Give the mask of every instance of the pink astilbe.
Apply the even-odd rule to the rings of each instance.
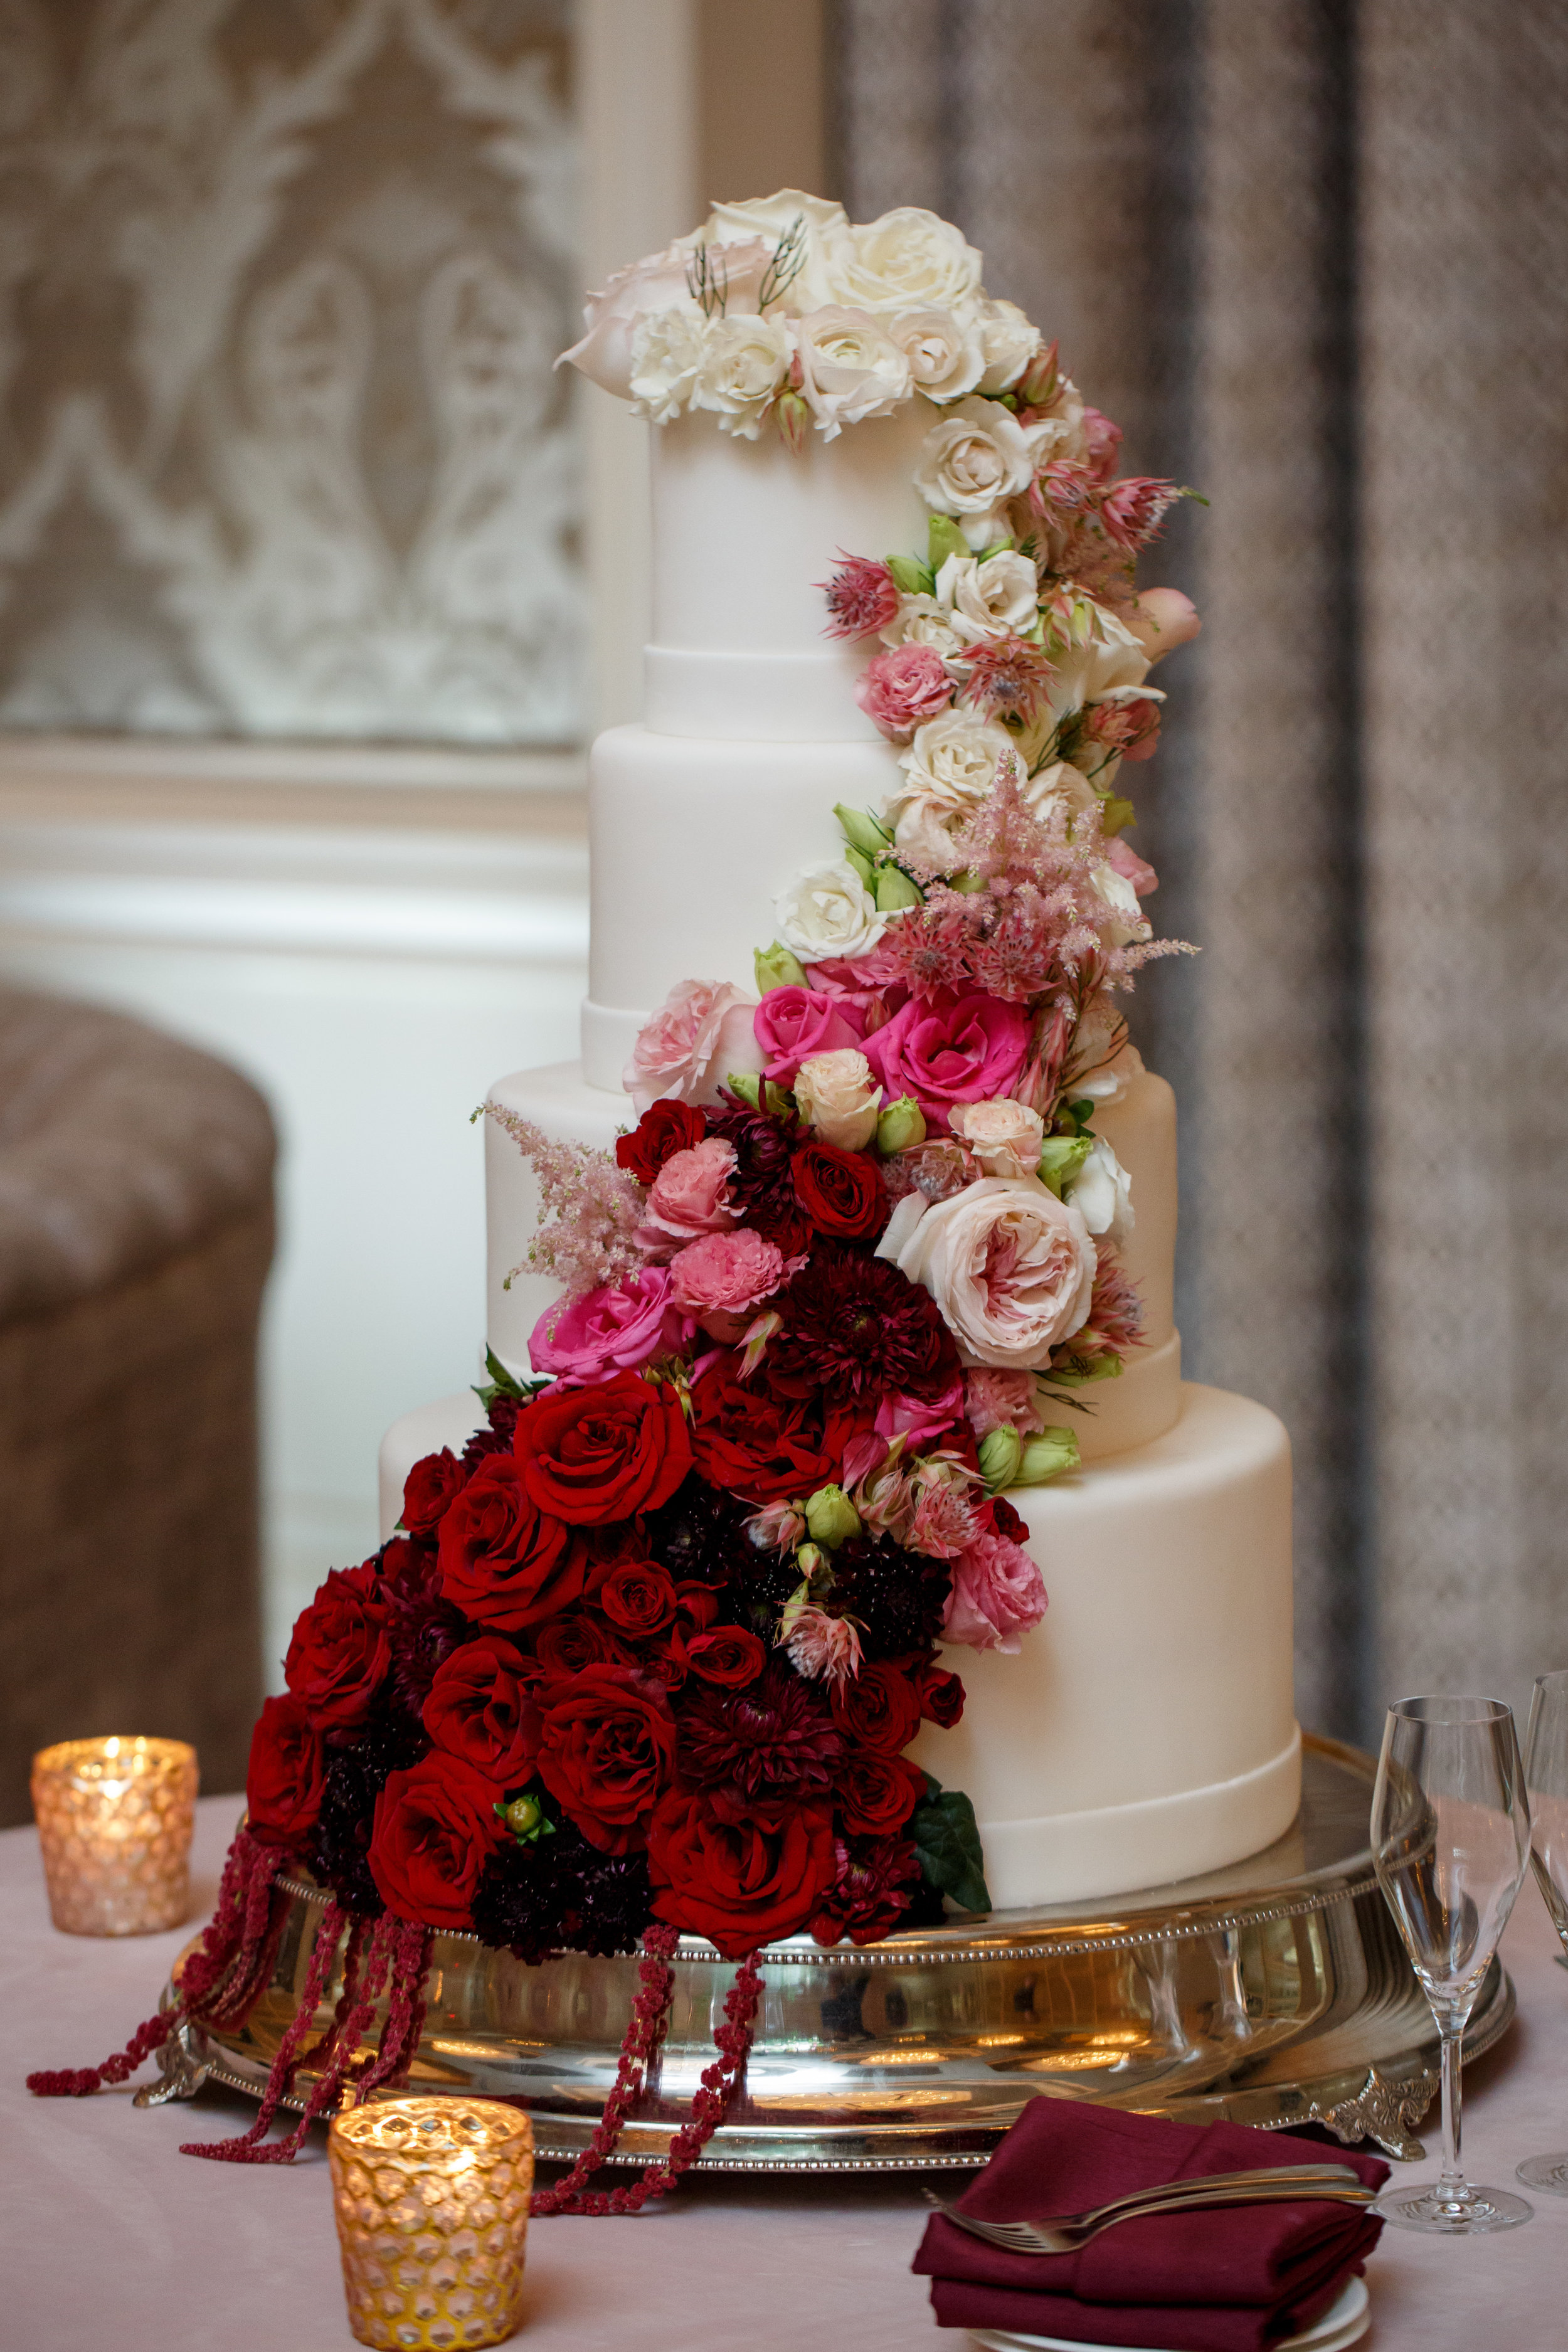
[[[868,558],[844,555],[839,568],[822,587],[830,614],[824,634],[835,639],[850,639],[867,636],[890,625],[900,610],[900,592],[887,563]]]
[[[542,1274],[563,1284],[568,1302],[602,1286],[614,1286],[647,1264],[635,1235],[645,1216],[645,1190],[606,1153],[575,1142],[552,1140],[535,1124],[492,1102],[484,1106],[488,1114],[511,1137],[535,1171],[542,1203],[542,1224],[521,1261],[508,1273],[507,1283],[524,1271]]]
[[[963,658],[968,674],[961,700],[993,718],[1010,713],[1027,724],[1037,721],[1047,707],[1055,665],[1040,647],[1026,638],[1009,636],[975,645],[966,650]]]

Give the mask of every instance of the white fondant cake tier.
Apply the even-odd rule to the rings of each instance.
[[[1282,1424],[1262,1406],[1226,1392],[1187,1384],[1175,1423],[1155,1441],[1042,1489],[1014,1491],[1051,1599],[1046,1617],[1013,1656],[956,1648],[946,1655],[966,1686],[965,1716],[952,1731],[924,1727],[910,1754],[944,1784],[964,1790],[976,1808],[993,1903],[1005,1910],[1112,1896],[1224,1866],[1264,1847],[1286,1831],[1300,1803],[1300,1739],[1293,1716],[1289,1446]],[[383,1536],[392,1532],[411,1464],[446,1444],[457,1451],[482,1417],[470,1391],[408,1413],[389,1430],[380,1455]]]

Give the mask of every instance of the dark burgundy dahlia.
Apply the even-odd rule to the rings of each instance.
[[[731,1197],[742,1212],[743,1221],[790,1255],[807,1246],[811,1229],[795,1196],[793,1175],[794,1152],[803,1132],[794,1117],[781,1120],[749,1109],[727,1097],[725,1108],[708,1112],[709,1133],[724,1138],[736,1152],[736,1165],[730,1181]]]
[[[769,1348],[765,1360],[768,1381],[783,1393],[803,1395],[821,1390],[836,1402],[876,1404],[881,1398],[906,1395],[932,1401],[952,1388],[962,1371],[952,1339],[931,1297],[889,1263],[840,1244],[818,1244],[806,1265],[790,1282],[779,1301],[784,1326]]]
[[[776,1655],[756,1682],[740,1690],[689,1685],[679,1710],[679,1759],[682,1777],[715,1790],[724,1789],[745,1804],[769,1797],[817,1795],[830,1788],[842,1759],[843,1743],[825,1697]]]

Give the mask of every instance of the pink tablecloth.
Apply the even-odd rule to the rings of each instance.
[[[254,2111],[220,2093],[147,2114],[133,2110],[128,2090],[78,2102],[35,2102],[21,2087],[27,2068],[97,2061],[148,2013],[184,1933],[110,1944],[55,1935],[48,1924],[33,1832],[0,1832],[0,2345],[82,2352],[335,2352],[349,2346],[321,2139],[292,2168],[238,2170],[181,2158],[180,2139],[216,2137]],[[521,2341],[543,2352],[902,2352],[921,2345],[966,2352],[966,2337],[938,2334],[909,2263],[924,2222],[916,2183],[897,2177],[861,2182],[705,2179],[634,2221],[542,2220],[530,2233],[528,2321]],[[1368,2273],[1376,2316],[1370,2352],[1473,2352],[1502,2343],[1527,2352],[1563,2342],[1568,2199],[1537,2199],[1537,2218],[1521,2231],[1451,2244],[1388,2231]],[[1475,2177],[1508,2184],[1521,2156],[1568,2146],[1568,1975],[1553,1965],[1556,1938],[1528,1885],[1504,1947],[1520,1994],[1521,2021],[1503,2047],[1472,2069],[1466,2155]],[[208,1904],[237,1801],[205,1801],[197,1831],[197,1901]]]

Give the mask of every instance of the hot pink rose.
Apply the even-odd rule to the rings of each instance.
[[[1028,1553],[1005,1535],[986,1531],[974,1538],[952,1565],[952,1584],[943,1621],[943,1637],[949,1643],[1016,1654],[1020,1646],[1018,1636],[1040,1622],[1046,1612],[1047,1597],[1038,1568]]]
[[[1026,1056],[1029,1022],[1023,1008],[978,992],[955,999],[910,1000],[888,1024],[865,1039],[862,1049],[889,1103],[911,1095],[932,1127],[946,1130],[950,1106],[992,1099],[1013,1092]]]
[[[785,1262],[781,1249],[751,1228],[710,1234],[691,1244],[673,1259],[669,1271],[676,1303],[694,1316],[706,1334],[726,1345],[739,1341],[753,1310],[778,1289],[784,1276]]]
[[[760,1075],[763,1065],[751,1028],[756,1003],[733,985],[688,980],[679,983],[641,1029],[622,1081],[640,1114],[655,1100],[671,1097],[695,1103],[714,1103],[730,1074]]]
[[[664,1266],[652,1266],[615,1287],[600,1287],[568,1306],[545,1310],[530,1337],[529,1352],[533,1369],[574,1386],[599,1381],[617,1371],[634,1370],[658,1353],[682,1347],[692,1337],[694,1318],[672,1298],[670,1275]]]
[[[885,736],[895,741],[909,741],[916,728],[951,706],[955,689],[940,654],[931,646],[910,642],[875,656],[862,674],[855,688],[856,702]]]
[[[766,1059],[766,1076],[783,1087],[791,1085],[802,1063],[815,1055],[859,1046],[864,1023],[852,1001],[826,992],[795,985],[770,991],[757,1009],[753,1022],[754,1039]]]
[[[906,1456],[925,1450],[934,1440],[962,1420],[964,1409],[964,1383],[960,1377],[938,1398],[929,1402],[902,1394],[884,1397],[878,1408],[874,1425],[878,1437],[889,1443],[898,1436],[904,1436]]]
[[[705,1234],[727,1232],[734,1225],[738,1213],[729,1202],[729,1181],[737,1161],[733,1147],[721,1137],[708,1137],[697,1145],[673,1154],[661,1167],[648,1193],[644,1224],[637,1231],[638,1243],[652,1255],[668,1255],[672,1244],[690,1241]]]

